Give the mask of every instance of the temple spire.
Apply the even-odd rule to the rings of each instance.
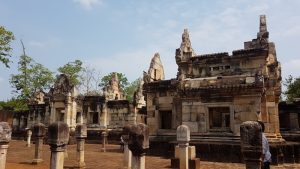
[[[180,47],[181,51],[186,52],[192,52],[194,57],[194,51],[191,45],[191,41],[190,41],[188,29],[184,29],[184,31],[182,35],[182,40],[181,45]]]
[[[264,39],[268,40],[269,36],[269,32],[267,31],[266,16],[267,15],[260,15],[260,19],[259,32],[257,34],[257,38],[260,39]]]

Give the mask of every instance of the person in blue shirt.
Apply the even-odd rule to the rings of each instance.
[[[261,156],[263,164],[262,165],[262,169],[270,169],[271,157],[270,149],[268,141],[264,133],[265,129],[264,123],[260,121],[258,121],[261,126],[262,130],[262,150],[263,148],[262,154],[262,158]]]

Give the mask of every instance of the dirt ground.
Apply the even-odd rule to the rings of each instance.
[[[9,143],[9,147],[7,157],[6,169],[49,169],[50,151],[48,144],[43,146],[43,153],[42,157],[44,161],[40,164],[36,165],[31,164],[32,160],[34,156],[34,146],[36,145],[31,145],[31,147],[26,147],[26,142],[13,140]],[[107,145],[107,152],[101,152],[101,145],[93,144],[85,144],[85,155],[86,169],[122,169],[123,159],[123,155],[118,145]],[[213,162],[201,161],[201,169],[243,169],[245,168],[243,164],[233,163],[221,163]],[[170,159],[166,159],[157,157],[147,156],[146,159],[146,169],[159,169],[170,168]],[[67,148],[68,156],[65,160],[64,168],[69,169],[73,169],[76,164],[76,145],[69,145]],[[280,166],[272,166],[271,169],[300,169],[300,164],[287,164]]]

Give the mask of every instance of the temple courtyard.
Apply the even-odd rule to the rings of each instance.
[[[18,140],[12,140],[9,144],[9,150],[8,148],[7,158],[6,169],[49,169],[50,151],[49,145],[43,145],[43,151],[42,158],[45,161],[37,165],[31,164],[32,160],[34,156],[34,146],[32,143],[31,147],[26,147],[26,142]],[[85,155],[86,169],[122,169],[123,159],[123,154],[121,150],[119,145],[108,144],[106,152],[101,152],[101,144],[85,144]],[[201,169],[245,169],[244,164],[238,163],[225,163],[213,162],[201,161]],[[166,159],[158,157],[150,156],[146,156],[146,169],[150,169],[171,168],[170,159]],[[65,160],[65,169],[73,169],[76,162],[76,145],[68,145],[67,150],[68,156]],[[300,169],[300,164],[285,164],[278,166],[271,166],[272,169]]]

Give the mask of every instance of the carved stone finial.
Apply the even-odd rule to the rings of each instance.
[[[191,42],[189,36],[188,29],[184,29],[184,31],[182,35],[182,40],[180,48],[176,49],[176,54],[175,52],[176,57],[175,55],[176,61],[177,63],[182,61],[186,61],[190,58],[196,55],[191,45]]]
[[[262,42],[260,43],[264,43],[268,42],[269,34],[268,30],[267,32],[266,16],[264,15],[260,15],[260,19],[259,32],[257,34],[257,38]]]
[[[267,32],[266,17],[265,15],[260,15],[260,24],[259,31],[262,32]]]
[[[148,126],[142,123],[138,123],[140,124],[130,126],[128,129],[129,129],[128,134],[129,132],[129,140],[128,144],[129,148],[134,156],[140,156],[144,154],[149,147],[149,131]]]
[[[190,40],[189,36],[188,29],[184,29],[184,31],[182,35],[182,38],[181,47],[180,47],[183,52],[188,52],[192,49]]]
[[[164,70],[160,57],[159,53],[155,53],[154,57],[152,58],[148,72],[148,74],[150,77],[150,81],[164,80],[165,79]]]

